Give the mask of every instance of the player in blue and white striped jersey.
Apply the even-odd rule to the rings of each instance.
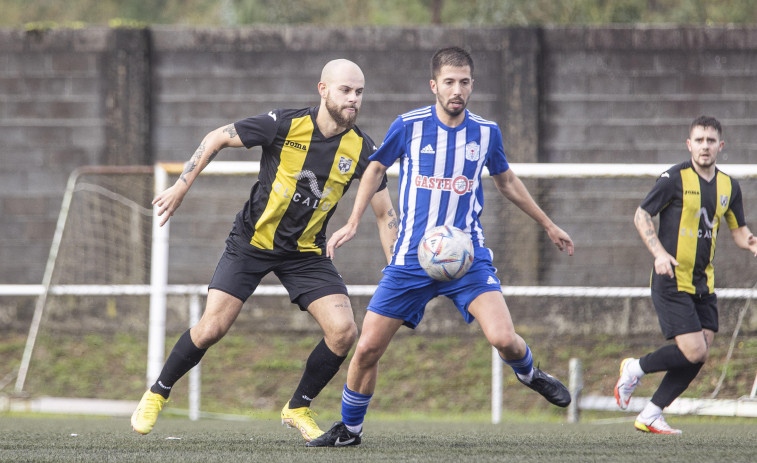
[[[398,157],[400,161],[399,203],[400,209],[407,212],[402,218],[392,264],[418,267],[417,247],[425,231],[438,225],[452,225],[470,234],[475,247],[484,247],[484,237],[479,217],[482,211],[484,201],[481,174],[485,166],[492,176],[507,171],[509,167],[503,149],[501,133],[497,125],[465,110],[466,116],[461,125],[453,128],[445,126],[437,116],[433,105],[400,115],[391,126],[380,150],[370,159],[390,167]]]
[[[333,257],[335,250],[353,237],[362,216],[387,169],[399,159],[400,165],[399,198],[400,223],[393,256],[367,309],[356,351],[350,364],[342,398],[342,419],[323,435],[306,444],[311,447],[357,445],[361,442],[363,420],[374,390],[378,373],[378,362],[396,332],[402,324],[414,328],[421,321],[426,304],[435,296],[444,295],[452,300],[467,323],[477,319],[487,339],[499,352],[502,359],[513,368],[520,382],[538,392],[553,404],[564,407],[572,401],[567,388],[558,380],[534,367],[531,352],[525,341],[516,332],[493,265],[491,251],[485,247],[480,218],[484,201],[481,175],[484,168],[489,171],[499,192],[545,228],[550,238],[561,249],[573,255],[573,243],[568,234],[553,223],[532,198],[523,184],[509,167],[504,151],[501,132],[497,124],[470,113],[466,108],[472,89],[473,60],[462,48],[452,47],[439,50],[432,59],[430,88],[436,99],[435,104],[403,114],[392,124],[381,147],[370,157],[371,162],[363,175],[352,212],[345,226],[333,234],[327,244],[327,255]],[[425,231],[439,225],[453,225],[469,234],[474,244],[474,264],[461,279],[443,282],[430,278],[419,265],[416,249]]]

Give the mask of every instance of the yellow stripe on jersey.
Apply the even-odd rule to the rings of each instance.
[[[336,205],[343,195],[345,186],[354,173],[357,167],[362,148],[363,138],[357,135],[353,130],[342,137],[340,143],[333,160],[328,180],[325,185],[322,197],[307,226],[298,240],[298,249],[317,252],[320,256],[321,250],[315,244],[315,237],[321,230],[330,210]]]
[[[729,205],[732,199],[733,192],[733,188],[731,179],[728,175],[718,172],[718,211],[721,211],[721,206],[724,210]],[[732,210],[729,207],[728,211],[722,212],[726,220],[729,229],[734,229],[739,227],[736,217]],[[721,191],[721,181],[723,184],[723,188]],[[721,204],[726,201],[725,205]]]
[[[716,180],[717,185],[716,211],[713,228],[709,262],[706,269],[707,280],[710,293],[714,292],[714,267],[712,263],[714,256],[716,246],[716,242],[721,222],[721,218],[725,215],[729,204],[732,191],[731,179],[726,175],[718,171]]]
[[[692,168],[681,170],[683,201],[676,253],[676,258],[679,264],[675,269],[678,290],[693,294],[695,290],[693,283],[693,272],[696,259],[696,255],[700,220],[700,211],[702,206],[699,176]]]
[[[255,231],[250,244],[262,249],[272,250],[275,233],[284,214],[291,202],[292,196],[296,190],[297,181],[295,177],[302,169],[307,154],[307,150],[302,151],[301,146],[310,146],[314,127],[309,114],[302,117],[292,119],[290,129],[280,154],[280,161],[265,210],[255,224]]]

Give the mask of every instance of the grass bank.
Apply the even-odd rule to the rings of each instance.
[[[491,370],[491,349],[482,336],[433,336],[402,331],[395,339],[381,362],[379,380],[370,413],[376,416],[420,413],[432,416],[459,416],[487,418],[490,410]],[[320,338],[314,334],[232,333],[208,351],[202,362],[202,410],[210,412],[252,415],[276,413],[291,395],[300,377],[307,355]],[[143,392],[146,351],[145,337],[126,333],[110,335],[46,335],[39,338],[28,377],[26,391],[33,396],[83,397],[137,400]],[[603,336],[579,337],[531,336],[525,335],[541,368],[567,381],[569,358],[578,357],[584,364],[584,394],[612,395],[619,362],[624,357],[641,355],[661,344],[661,339],[618,338]],[[749,393],[755,373],[754,359],[757,355],[757,339],[747,337],[737,343],[719,398],[737,398]],[[506,413],[562,418],[564,413],[518,383],[514,375],[506,367],[504,381],[504,405]],[[712,348],[711,357],[684,397],[709,397],[717,384],[730,339],[722,335]],[[0,367],[1,393],[11,393],[25,342],[25,335],[0,335]],[[326,418],[336,415],[346,374],[346,365],[314,403],[314,408]],[[171,408],[187,408],[187,378],[178,383],[172,396]],[[649,376],[642,383],[636,394],[649,397],[660,380],[660,376]],[[169,335],[168,351],[178,335]]]

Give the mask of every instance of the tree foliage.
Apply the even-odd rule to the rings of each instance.
[[[106,25],[115,19],[127,22],[150,24],[170,24],[194,26],[292,25],[305,24],[329,26],[408,26],[436,24],[454,26],[598,25],[605,24],[685,24],[702,25],[725,24],[757,24],[757,0],[465,0],[206,0],[0,0],[0,27],[20,27],[28,23],[68,25],[75,24]]]

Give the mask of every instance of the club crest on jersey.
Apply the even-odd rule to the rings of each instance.
[[[726,195],[721,195],[720,198],[720,203],[722,207],[727,207],[728,205],[728,196]]]
[[[344,174],[350,171],[351,167],[352,167],[353,159],[347,158],[341,155],[338,164],[338,168],[341,173]]]
[[[471,161],[478,161],[480,157],[480,147],[477,142],[471,141],[465,145],[465,156],[466,160]]]

